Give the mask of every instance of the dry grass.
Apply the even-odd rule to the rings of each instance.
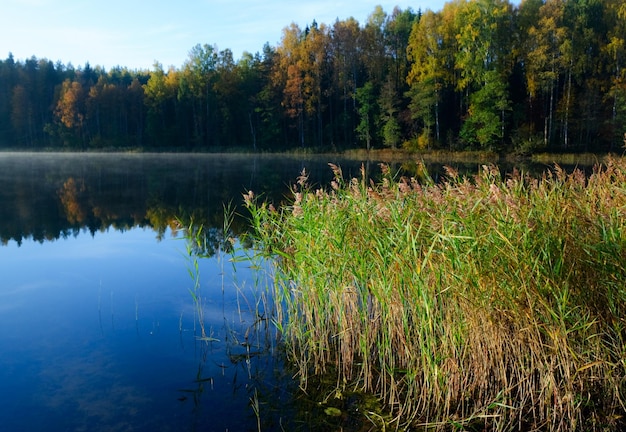
[[[257,202],[251,192],[246,198],[258,239],[265,251],[277,257],[276,299],[278,325],[305,388],[310,374],[336,373],[337,386],[372,392],[385,401],[400,426],[445,429],[483,428],[490,430],[612,430],[624,426],[626,387],[625,317],[626,297],[626,161],[611,158],[588,178],[580,172],[566,173],[557,167],[539,180],[516,173],[504,180],[494,166],[486,166],[474,178],[462,178],[448,169],[448,180],[441,184],[404,178],[395,183],[388,174],[379,186],[362,179],[344,180],[339,167],[331,166],[336,176],[329,190],[309,190],[305,174],[299,179],[291,205],[277,210],[268,203]]]

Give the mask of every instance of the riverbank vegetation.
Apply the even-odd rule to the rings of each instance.
[[[625,427],[626,401],[626,264],[626,160],[613,158],[587,176],[580,171],[568,173],[556,166],[539,180],[519,172],[503,177],[495,166],[487,165],[474,177],[463,177],[449,168],[446,181],[437,184],[427,178],[393,178],[388,171],[378,185],[361,178],[344,179],[340,167],[332,166],[336,178],[326,190],[309,187],[305,172],[294,187],[291,205],[279,207],[256,198],[251,191],[245,197],[261,247],[276,258],[275,293],[278,310],[276,321],[304,389],[312,376],[333,375],[337,394],[357,390],[377,395],[386,405],[396,426],[445,430],[617,430]],[[379,414],[363,413],[375,419]]]
[[[293,23],[285,28],[278,46],[266,45],[262,53],[246,54],[235,60],[232,51],[206,43],[191,48],[187,61],[180,67],[155,64],[153,70],[129,70],[121,66],[108,70],[87,64],[78,67],[41,58],[17,60],[11,55],[0,63],[0,149],[133,149],[183,151],[282,151],[298,148],[327,151],[380,148],[475,150],[528,154],[543,151],[615,151],[626,131],[626,23],[626,8],[621,0],[528,0],[516,5],[507,0],[457,0],[446,3],[439,12],[396,8],[388,14],[378,6],[364,24],[350,18],[324,23],[312,22],[303,29]]]

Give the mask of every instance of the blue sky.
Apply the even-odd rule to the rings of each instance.
[[[237,61],[245,50],[252,53],[261,51],[265,41],[274,47],[280,42],[283,28],[294,22],[303,28],[315,19],[319,23],[331,24],[338,18],[342,20],[352,16],[363,25],[377,4],[389,14],[396,7],[440,11],[445,0],[382,1],[356,0],[169,0],[110,0],[106,1],[80,0],[3,0],[0,10],[0,59],[5,60],[11,51],[15,59],[21,61],[34,56],[80,67],[89,62],[92,67],[99,65],[109,69],[118,65],[136,69],[151,69],[156,59],[166,67],[171,65],[180,68],[188,57],[189,50],[198,43],[216,44],[219,50],[230,48]]]

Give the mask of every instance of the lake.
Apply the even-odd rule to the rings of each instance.
[[[5,431],[177,431],[184,430],[223,431],[258,430],[258,420],[265,431],[295,422],[293,398],[296,388],[275,350],[272,325],[263,317],[263,301],[267,302],[265,271],[253,270],[250,264],[220,250],[225,203],[239,206],[247,189],[277,202],[282,200],[303,168],[307,167],[313,182],[328,182],[332,175],[324,158],[281,158],[257,156],[92,154],[0,154],[0,394],[0,423]],[[209,341],[197,340],[201,335],[197,306],[189,290],[194,290],[194,256],[197,261],[204,327]],[[189,243],[177,223],[189,227],[203,226],[203,247],[188,254]],[[246,230],[246,218],[236,216],[231,231],[235,239]]]
[[[281,202],[304,167],[314,184],[327,184],[332,176],[328,161],[341,165],[346,176],[358,175],[361,162],[328,157],[284,157],[245,155],[81,154],[4,154],[0,154],[0,425],[8,431],[184,431],[307,430],[307,418],[316,414],[297,398],[297,387],[276,348],[274,330],[269,319],[271,300],[266,288],[270,282],[263,263],[251,263],[238,240],[247,229],[241,195],[248,190],[275,203]],[[231,204],[237,212],[228,237],[223,237],[224,206]],[[192,244],[184,234],[196,232],[201,225],[201,244]],[[200,309],[192,295],[197,274]],[[227,251],[232,239],[237,247],[233,253]],[[377,171],[373,162],[367,165],[368,172]],[[206,339],[200,340],[202,323]],[[334,424],[348,430],[348,424]]]

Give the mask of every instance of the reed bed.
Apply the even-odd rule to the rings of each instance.
[[[376,185],[364,178],[344,180],[340,168],[331,164],[335,178],[328,190],[308,187],[305,172],[297,181],[290,204],[277,209],[248,193],[245,197],[257,238],[264,251],[276,257],[275,298],[278,314],[276,322],[291,360],[296,364],[302,388],[313,374],[335,374],[338,391],[347,388],[375,394],[386,403],[396,428],[450,430],[544,430],[548,431],[613,430],[625,427],[626,369],[626,160],[612,157],[588,176],[579,171],[566,173],[557,166],[537,179],[516,172],[504,178],[495,166],[486,166],[474,177],[461,177],[450,168],[443,183],[407,178],[394,179],[384,166],[383,180]]]

